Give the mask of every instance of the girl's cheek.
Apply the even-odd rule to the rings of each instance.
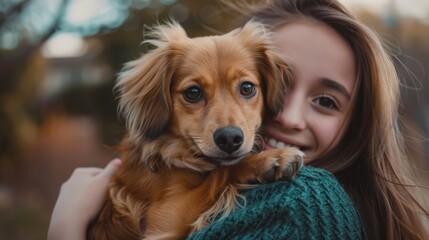
[[[340,139],[342,134],[341,133],[341,121],[338,119],[328,119],[331,121],[319,122],[320,127],[319,128],[318,134],[319,150],[323,151],[324,152],[331,149],[337,145],[338,143],[338,139]]]

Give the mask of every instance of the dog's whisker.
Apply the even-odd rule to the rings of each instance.
[[[260,133],[256,132],[255,135],[254,146],[252,148],[251,152],[255,152],[258,153],[262,151],[263,149],[263,147],[265,143],[263,136]]]
[[[257,153],[262,152],[263,148],[257,144],[255,144],[252,148],[250,152],[253,153]]]
[[[194,135],[188,135],[190,136],[186,139],[189,140],[193,140],[193,141],[197,140],[201,140],[204,138],[202,136]]]
[[[265,144],[265,142],[264,138],[260,133],[256,133],[255,136],[255,142],[262,143],[260,144]]]
[[[202,136],[196,135],[189,135],[189,137],[194,138],[204,138]]]

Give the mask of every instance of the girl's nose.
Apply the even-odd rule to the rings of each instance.
[[[280,124],[283,128],[294,131],[299,131],[305,129],[306,125],[305,118],[305,110],[306,112],[305,104],[299,103],[302,102],[295,99],[290,98],[292,97],[286,97],[283,109],[283,111],[275,117],[275,121]]]

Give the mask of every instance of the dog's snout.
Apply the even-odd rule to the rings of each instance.
[[[243,133],[241,129],[236,127],[226,127],[224,128],[220,128],[215,131],[213,135],[214,140],[216,144],[221,150],[230,154],[238,149],[239,149],[243,142],[244,137]]]

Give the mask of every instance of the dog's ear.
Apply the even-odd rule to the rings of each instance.
[[[144,42],[152,44],[155,48],[136,60],[126,64],[124,70],[120,73],[118,82],[115,88],[119,91],[119,111],[125,119],[127,129],[131,138],[138,141],[143,137],[149,140],[154,140],[165,130],[169,122],[172,111],[172,105],[170,88],[175,70],[175,58],[180,50],[171,40],[179,41],[183,38],[187,38],[185,31],[178,24],[172,23],[171,24],[158,26],[153,29],[150,34],[152,38]]]
[[[263,85],[265,89],[265,101],[267,106],[271,113],[276,115],[282,111],[284,100],[288,84],[289,85],[292,78],[291,71],[286,59],[274,46],[272,43],[272,34],[263,24],[251,21],[249,21],[238,33],[238,35],[242,41],[242,43],[253,51],[258,62],[258,68],[260,76],[263,81]]]

